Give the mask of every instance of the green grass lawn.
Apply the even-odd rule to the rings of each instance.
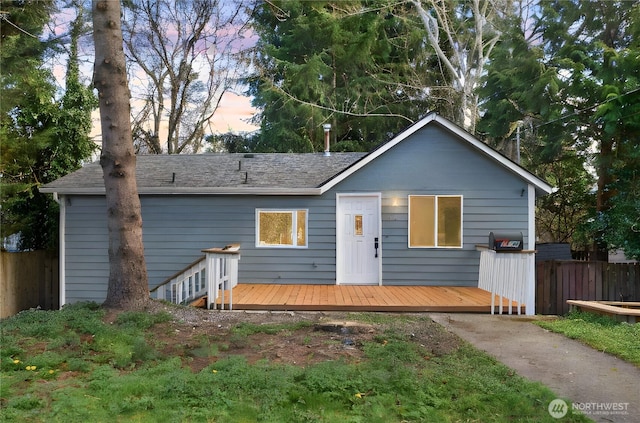
[[[439,355],[421,339],[403,329],[409,325],[420,327],[433,322],[420,316],[352,315],[351,320],[362,320],[375,328],[375,335],[358,345],[358,357],[319,361],[306,365],[295,365],[264,359],[251,362],[243,354],[233,355],[230,344],[243,344],[249,349],[255,346],[255,335],[283,337],[306,330],[303,343],[317,342],[317,335],[304,324],[278,325],[236,324],[221,339],[196,334],[181,351],[197,351],[197,355],[184,353],[175,354],[176,348],[160,340],[162,335],[178,330],[170,314],[122,313],[112,322],[105,321],[105,310],[91,304],[67,306],[62,311],[27,311],[1,322],[0,357],[0,422],[367,422],[555,422],[546,409],[556,395],[542,385],[525,380],[487,355],[459,340]],[[562,422],[584,422],[589,420],[570,413]],[[195,359],[207,361],[196,372],[192,365]]]
[[[555,320],[542,320],[536,323],[546,329],[563,334],[570,338],[578,340],[596,349],[616,356],[640,367],[640,323],[632,324],[619,322],[610,317],[585,312],[573,311],[563,318]]]

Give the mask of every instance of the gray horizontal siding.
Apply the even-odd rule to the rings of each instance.
[[[240,242],[239,281],[247,283],[307,283],[312,284],[335,283],[336,271],[335,246],[336,235],[335,212],[337,193],[382,193],[382,223],[381,248],[383,285],[413,285],[476,286],[478,277],[479,255],[476,244],[487,244],[489,232],[502,233],[523,233],[527,241],[527,187],[525,182],[435,126],[428,126],[396,146],[321,196],[194,196],[184,195],[162,196],[142,196],[143,232],[150,289],[202,256],[202,249]],[[107,236],[104,197],[72,197],[67,205],[66,246],[67,298],[69,302],[86,299],[104,301],[108,277]],[[408,195],[461,195],[463,199],[463,249],[408,248]],[[308,209],[308,248],[255,248],[255,208]]]
[[[241,255],[239,278],[243,282],[266,283],[327,283],[335,280],[335,199],[294,197],[181,196],[142,196],[143,233],[150,288],[154,287],[201,256],[201,250],[212,247],[220,247],[230,243],[241,243]],[[67,298],[69,302],[84,300],[104,301],[109,270],[107,245],[108,241],[105,212],[106,205],[103,197],[73,197],[66,209],[68,223],[66,233],[66,274]],[[255,248],[255,212],[256,208],[298,208],[309,209],[308,248]]]
[[[108,233],[106,225],[106,203],[103,197],[73,197],[65,199],[66,206],[65,243],[66,247],[65,256],[66,280],[65,279],[66,302],[71,303],[79,301],[91,301],[102,302],[106,296],[109,272],[108,251]]]
[[[480,155],[466,143],[462,143],[436,126],[428,126],[415,134],[413,138],[397,145],[335,188],[339,192],[364,191],[382,192],[382,235],[383,285],[420,285],[477,286],[479,263],[479,252],[475,250],[477,244],[487,244],[489,232],[500,233],[522,233],[527,241],[527,184],[489,158]],[[438,248],[408,248],[408,195],[461,195],[463,199],[463,245],[462,249]]]
[[[334,215],[335,204],[323,198],[295,197],[181,196],[168,198],[158,197],[142,197],[146,256],[149,270],[150,285],[155,286],[167,277],[165,270],[169,265],[179,269],[193,260],[193,254],[205,248],[223,246],[230,243],[241,243],[241,260],[239,268],[239,279],[244,282],[265,283],[292,283],[306,280],[326,282],[328,273],[335,274],[335,229],[329,235],[326,226],[335,226],[332,219],[328,225],[323,215],[328,210]],[[255,248],[255,208],[309,209],[308,248]],[[177,219],[181,221],[167,230],[167,222]],[[178,253],[171,248],[161,248],[168,243],[181,249]]]

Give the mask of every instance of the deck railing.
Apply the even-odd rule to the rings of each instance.
[[[176,304],[185,304],[190,301],[206,294],[206,275],[207,273],[205,255],[194,262],[181,271],[171,276],[151,291],[152,297],[170,302]]]
[[[498,295],[499,314],[503,314],[503,299],[508,299],[508,314],[512,314],[512,306],[515,301],[517,314],[521,314],[521,309],[523,305],[527,315],[535,314],[534,306],[535,302],[535,288],[534,271],[535,253],[526,251],[496,253],[493,249],[482,248],[481,251],[478,287],[492,293],[491,314],[495,313],[495,300]]]
[[[224,248],[213,248],[202,251],[206,253],[207,273],[207,309],[216,308],[216,301],[220,292],[222,296],[221,305],[221,309],[224,309],[225,295],[225,290],[228,294],[228,302],[229,310],[232,310],[232,291],[238,282],[238,262],[240,259],[240,253],[236,250],[231,250]]]
[[[238,283],[238,261],[241,255],[237,250],[233,251],[220,248],[204,249],[204,255],[181,271],[167,279],[156,287],[150,292],[153,298],[168,301],[175,304],[185,304],[207,295],[207,309],[215,308],[218,297],[222,294],[221,309],[224,309],[225,290],[228,294],[228,301],[229,309],[232,310],[232,290]]]

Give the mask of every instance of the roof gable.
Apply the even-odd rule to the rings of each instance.
[[[242,195],[319,195],[326,192],[426,126],[432,124],[439,125],[460,140],[533,186],[539,195],[552,192],[551,186],[446,119],[433,112],[370,153],[332,153],[328,156],[321,153],[288,154],[284,153],[168,155],[142,155],[137,157],[136,174],[139,194],[219,194]],[[103,195],[105,191],[102,170],[97,161],[40,188],[41,192],[80,195]]]
[[[552,192],[553,187],[518,164],[512,161],[494,149],[479,140],[466,131],[444,118],[435,113],[431,113],[370,153],[361,160],[357,162],[329,181],[322,185],[322,191],[324,192],[330,189],[347,178],[351,175],[411,136],[429,124],[435,124],[439,125],[453,135],[469,145],[482,154],[490,158],[497,164],[503,167],[535,187],[537,194],[547,194]]]

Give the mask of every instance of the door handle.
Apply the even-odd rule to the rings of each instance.
[[[374,238],[374,242],[375,256],[373,257],[377,258],[378,257],[379,239],[380,238],[376,237]]]

